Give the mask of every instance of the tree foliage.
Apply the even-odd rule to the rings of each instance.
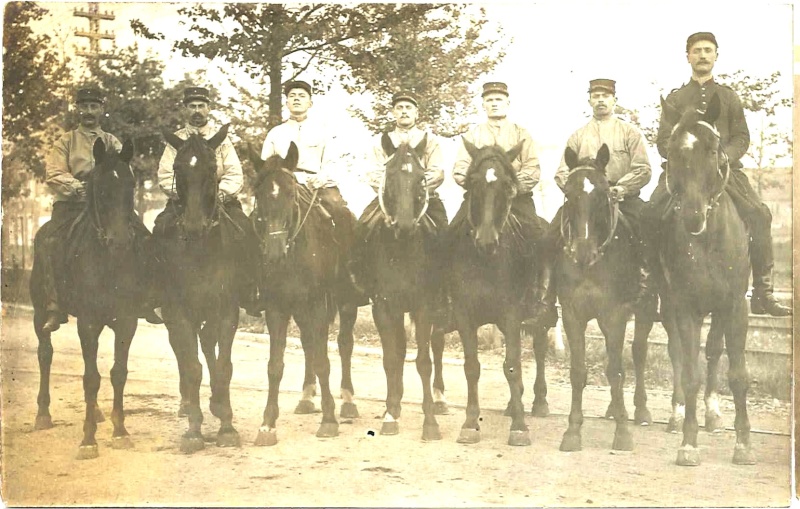
[[[385,114],[391,93],[396,87],[406,86],[426,95],[423,109],[428,118],[446,118],[444,130],[459,131],[460,126],[452,127],[467,104],[466,87],[482,73],[490,70],[502,55],[500,51],[490,52],[496,41],[480,37],[484,22],[482,10],[447,4],[253,4],[231,3],[221,6],[191,5],[178,10],[186,18],[191,35],[175,43],[174,49],[187,56],[221,59],[246,71],[253,80],[264,79],[268,84],[267,127],[280,123],[283,83],[324,69],[336,71],[350,93],[373,92],[378,103],[375,113],[379,118]],[[141,36],[156,39],[164,36],[151,31],[140,20],[133,20],[132,27]],[[359,116],[374,128],[379,125],[367,112],[361,111]],[[314,82],[315,88],[325,88],[328,84]]]
[[[32,2],[10,2],[5,5],[3,39],[3,166],[2,195],[4,201],[23,192],[27,181],[33,176],[44,177],[43,151],[59,134],[57,121],[67,105],[63,91],[69,75],[65,62],[60,61],[55,51],[50,37],[46,34],[34,34],[29,23],[42,19],[47,11]]]

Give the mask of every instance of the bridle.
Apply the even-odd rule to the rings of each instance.
[[[607,248],[615,238],[616,229],[619,221],[619,209],[618,202],[613,199],[609,190],[606,194],[609,211],[609,232],[607,237],[597,250],[598,256],[591,264],[595,263],[602,258]],[[575,261],[574,254],[570,248],[573,241],[571,234],[570,223],[565,218],[567,215],[567,206],[568,202],[565,194],[560,221],[560,233],[565,242],[564,251]],[[589,166],[580,166],[569,170],[573,172],[580,170],[597,170],[593,167]]]
[[[474,192],[469,192],[467,195],[467,219],[469,224],[472,231],[476,231],[477,227],[474,223],[472,216],[472,201]],[[512,199],[509,199],[504,212],[502,224],[500,230],[501,231],[497,233],[502,233],[507,224],[508,224],[513,201]]]
[[[389,226],[393,226],[397,224],[397,220],[391,216],[386,207],[384,195],[386,184],[388,177],[388,171],[384,171],[379,187],[378,194],[378,199],[380,208],[385,218],[386,224]],[[427,212],[430,198],[430,193],[424,173],[422,179],[422,183],[425,190],[425,197],[421,211],[414,221],[412,226],[417,226]],[[395,156],[386,161],[385,168],[388,169],[388,166]]]
[[[300,233],[313,208],[317,203],[318,189],[314,189],[309,202],[309,205],[304,214],[301,211],[301,206],[298,192],[295,193],[294,202],[296,212],[293,217],[301,217],[300,221],[296,224],[293,232],[288,237],[283,250],[286,255],[295,244],[296,239]],[[259,235],[259,244],[262,255],[266,255],[271,238],[289,234],[289,230],[292,222],[290,218],[289,222],[283,225],[282,229],[274,231],[265,231],[263,235]],[[262,222],[263,220],[260,214],[257,200],[254,195],[254,199],[253,210],[256,212],[251,216],[258,222]],[[253,227],[258,235],[260,229],[254,222]],[[294,185],[300,187],[292,173],[292,177],[295,180]],[[291,174],[291,172],[281,169],[281,171]]]
[[[719,160],[719,155],[722,150],[720,141],[721,137],[720,133],[714,126],[707,122],[698,120],[697,124],[706,128],[713,134],[719,144],[716,156],[716,165],[717,171],[722,180],[722,184],[717,192],[709,199],[704,211],[704,215],[703,228],[697,232],[688,232],[695,236],[702,234],[705,230],[705,226],[707,222],[707,214],[717,206],[727,186],[730,176],[730,160],[725,156],[725,171],[720,167]],[[680,203],[679,194],[672,190],[669,183],[670,165],[670,158],[667,158],[666,168],[665,183],[667,192],[676,200],[676,209],[680,208]]]
[[[213,228],[219,224],[219,211],[224,210],[221,206],[221,202],[218,195],[219,189],[219,184],[216,178],[216,170],[214,167],[214,173],[211,178],[214,187],[213,191],[214,199],[210,216],[211,220],[204,229],[203,233],[208,234]],[[176,224],[179,230],[183,231],[184,225],[184,214],[177,205],[174,200],[170,200],[168,203],[173,209],[176,218]],[[176,195],[177,172],[173,172],[175,173],[172,184],[172,190]],[[187,166],[194,168],[196,163],[190,162]],[[197,156],[193,156],[194,161]]]
[[[95,229],[97,239],[103,246],[107,247],[110,245],[111,239],[107,232],[106,228],[103,224],[99,210],[99,203],[97,197],[96,183],[92,182],[92,198],[91,207],[93,210],[93,214],[90,221]],[[128,226],[129,233],[132,237],[134,232],[132,224],[129,221]],[[73,224],[70,230],[70,237],[72,230],[79,221],[81,216],[79,216]],[[83,211],[81,215],[86,214]],[[130,168],[128,165],[128,169],[130,172]]]

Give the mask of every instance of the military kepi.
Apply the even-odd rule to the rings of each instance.
[[[615,95],[615,81],[610,79],[595,79],[590,81],[589,93],[590,93],[596,90],[603,90]]]
[[[695,43],[699,41],[707,41],[712,42],[718,49],[718,44],[716,39],[713,33],[709,32],[698,32],[691,35],[687,38],[686,48],[687,53]]]
[[[298,88],[305,90],[309,95],[312,95],[312,88],[310,84],[304,81],[297,80],[293,80],[286,83],[284,87],[284,94],[288,95],[291,90]]]
[[[185,105],[193,101],[203,101],[210,104],[210,97],[209,90],[205,88],[201,87],[189,87],[184,90],[184,97],[183,101]]]
[[[76,103],[94,102],[102,104],[106,101],[102,93],[98,88],[90,87],[85,87],[77,90],[76,95]]]
[[[402,91],[393,95],[392,102],[392,107],[397,103],[402,101],[406,101],[411,103],[418,107],[418,101],[416,97],[412,92],[406,91]]]
[[[493,93],[500,93],[509,96],[508,86],[504,83],[500,82],[488,82],[483,85],[482,97]]]

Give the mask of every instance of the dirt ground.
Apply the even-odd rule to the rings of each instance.
[[[699,436],[703,464],[696,468],[677,467],[674,462],[681,435],[666,433],[664,424],[634,428],[635,450],[629,453],[612,453],[613,422],[598,418],[586,418],[583,428],[583,451],[564,454],[557,449],[566,426],[571,392],[565,374],[548,371],[550,416],[544,419],[527,417],[533,443],[530,447],[507,446],[509,419],[501,415],[509,394],[498,354],[483,355],[480,386],[483,422],[481,443],[467,446],[455,443],[463,420],[467,389],[458,353],[449,351],[444,374],[451,414],[438,417],[443,437],[439,442],[422,442],[421,388],[413,361],[405,364],[405,396],[399,436],[379,436],[386,384],[378,349],[356,347],[353,360],[353,375],[360,418],[340,421],[340,437],[325,440],[314,437],[321,415],[293,415],[302,382],[302,352],[295,343],[288,347],[276,447],[252,446],[266,401],[268,336],[240,333],[235,343],[232,394],[234,421],[244,444],[239,448],[217,448],[214,443],[218,422],[207,410],[207,373],[201,393],[205,415],[206,449],[190,456],[180,453],[178,446],[187,421],[176,416],[179,402],[176,362],[168,344],[166,328],[142,323],[132,345],[125,404],[128,428],[136,445],[131,451],[110,448],[111,425],[108,420],[98,428],[99,459],[76,460],[83,420],[82,361],[74,320],[55,334],[51,410],[56,427],[45,431],[33,431],[38,383],[37,344],[28,312],[6,308],[2,325],[2,498],[8,506],[134,505],[145,506],[586,506],[736,506],[753,507],[790,505],[790,412],[788,404],[754,400],[750,407],[757,466],[732,465],[734,431]],[[113,396],[108,376],[113,356],[110,331],[102,335],[99,362],[103,379],[99,399],[108,417]],[[587,417],[602,415],[609,400],[608,388],[590,386],[585,390],[584,407]],[[651,389],[648,406],[657,422],[669,418],[669,393]],[[523,366],[526,382],[525,405],[532,401],[533,361],[527,358]],[[340,379],[338,354],[331,348],[332,386],[337,387]],[[733,403],[725,398],[722,407],[728,427],[733,423]],[[626,403],[632,416],[632,393],[626,391]]]

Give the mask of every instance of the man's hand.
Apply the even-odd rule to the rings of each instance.
[[[82,182],[78,181],[78,182],[74,184],[73,189],[74,187],[75,194],[78,198],[83,199],[86,197],[86,190],[85,186]]]
[[[615,202],[620,202],[624,200],[625,189],[621,186],[612,186],[609,191],[610,196]]]
[[[219,191],[217,196],[218,200],[220,203],[224,203],[225,201],[225,193],[221,191]]]
[[[319,189],[325,186],[327,180],[316,174],[309,174],[306,180],[306,184],[310,189],[314,190]]]

